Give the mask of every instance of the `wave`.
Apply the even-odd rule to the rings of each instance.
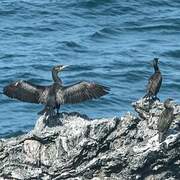
[[[75,48],[79,48],[83,47],[79,44],[73,41],[64,41],[60,42],[63,43],[66,47]]]
[[[94,39],[98,39],[96,40],[105,38],[108,39],[112,39],[114,35],[118,34],[119,33],[119,29],[117,28],[110,28],[106,27],[104,28],[103,28],[98,31],[97,31],[90,35],[91,38]]]
[[[95,8],[95,7],[109,4],[112,4],[114,2],[111,0],[80,0],[78,4],[79,7],[91,8]]]
[[[143,32],[152,31],[156,31],[157,33],[160,32],[165,32],[163,33],[168,32],[178,32],[179,30],[179,26],[170,24],[169,25],[167,24],[161,24],[157,25],[153,25],[143,26],[136,27],[138,26],[130,27],[121,28],[121,30],[128,31],[134,31]]]
[[[17,137],[17,136],[25,134],[26,132],[20,130],[18,131],[9,131],[5,133],[0,133],[0,137],[2,138],[6,138]]]
[[[180,58],[180,49],[176,50],[171,50],[167,52],[163,53],[163,55],[174,58]]]

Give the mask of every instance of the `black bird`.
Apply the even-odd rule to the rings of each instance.
[[[71,104],[78,103],[91,99],[95,99],[107,94],[108,94],[109,88],[106,87],[95,83],[91,83],[84,81],[68,86],[63,86],[62,83],[61,79],[58,77],[58,73],[68,66],[59,65],[54,67],[53,66],[52,73],[53,84],[48,86],[44,86],[36,85],[26,81],[20,80],[22,81],[17,81],[8,85],[8,86],[4,87],[3,92],[6,95],[12,98],[15,98],[21,101],[33,103],[40,103],[45,105],[45,108],[40,112],[37,114],[42,114],[46,113],[46,114],[51,116],[55,114],[54,109],[57,109],[57,115],[59,112],[60,106],[64,104]]]
[[[165,100],[164,105],[165,108],[161,114],[159,118],[157,123],[157,127],[159,134],[159,142],[161,142],[165,140],[165,137],[166,133],[168,130],[172,122],[175,117],[173,113],[174,111],[172,100],[173,99],[167,98],[169,99]]]
[[[158,99],[159,100],[158,96],[157,98],[157,93],[158,93],[162,83],[162,76],[160,70],[158,66],[159,60],[158,58],[154,58],[153,63],[154,71],[155,71],[153,75],[149,78],[147,89],[147,94],[143,97],[146,98],[150,98],[148,99],[152,98],[154,100]]]

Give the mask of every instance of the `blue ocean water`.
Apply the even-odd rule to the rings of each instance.
[[[159,1],[151,0],[73,0],[0,0],[0,137],[11,136],[25,131],[29,131],[34,125],[38,113],[44,106],[39,105],[24,103],[5,97],[2,93],[2,88],[10,82],[20,79],[28,80],[34,83],[45,85],[50,84],[52,80],[50,71],[53,65],[60,64],[71,65],[68,69],[61,74],[64,84],[70,84],[81,80],[94,81],[105,85],[112,88],[110,94],[100,99],[87,102],[75,105],[67,105],[62,107],[61,111],[77,111],[81,113],[86,114],[90,117],[110,117],[123,115],[127,111],[132,111],[131,102],[135,101],[145,94],[147,80],[153,72],[153,70],[149,63],[155,56],[160,58],[160,66],[163,76],[163,83],[160,91],[159,96],[162,101],[167,97],[171,97],[179,101],[180,97],[180,0],[163,0]]]

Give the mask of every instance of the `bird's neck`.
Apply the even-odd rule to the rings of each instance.
[[[155,72],[160,72],[160,70],[157,64],[156,66],[155,64],[154,69]]]
[[[58,73],[54,71],[52,71],[52,77],[54,82],[57,83],[62,84],[62,81],[58,75]]]

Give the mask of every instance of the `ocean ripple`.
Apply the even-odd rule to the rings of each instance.
[[[149,64],[154,57],[160,57],[160,66],[163,76],[163,83],[160,91],[159,96],[162,101],[168,97],[176,99],[180,99],[179,89],[180,77],[179,69],[180,63],[180,52],[179,31],[180,25],[179,0],[163,0],[159,1],[151,0],[147,1],[125,0],[120,1],[116,0],[80,0],[76,1],[72,0],[46,0],[42,1],[38,0],[34,1],[26,0],[2,0],[0,3],[0,23],[1,27],[0,32],[0,107],[1,137],[7,137],[16,135],[26,132],[34,126],[38,111],[43,108],[42,105],[30,104],[11,99],[2,94],[3,87],[9,83],[21,79],[43,85],[52,84],[51,69],[55,64],[71,65],[60,74],[65,85],[77,82],[83,80],[96,82],[107,86],[111,88],[110,94],[99,99],[74,105],[65,105],[61,107],[61,111],[72,112],[76,111],[87,115],[92,118],[95,117],[110,117],[123,115],[127,111],[133,110],[130,104],[145,94],[148,78],[153,74],[153,69]]]

